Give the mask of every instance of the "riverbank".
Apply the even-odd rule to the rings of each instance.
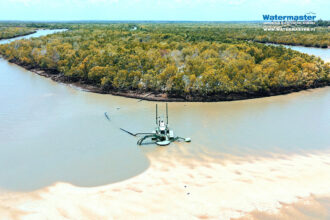
[[[23,34],[20,34],[5,38],[0,38],[0,40],[5,40],[12,39],[17,37],[21,37],[36,33],[38,31],[36,30]]]
[[[168,148],[147,154],[151,164],[147,171],[133,178],[120,182],[99,187],[83,188],[60,182],[48,187],[30,193],[0,193],[0,219],[12,218],[19,219],[27,218],[40,219],[56,219],[60,218],[79,219],[116,219],[141,218],[210,219],[231,219],[235,218],[248,219],[258,219],[258,216],[265,216],[276,217],[285,219],[285,215],[280,215],[298,204],[305,204],[306,210],[302,212],[288,213],[293,218],[309,217],[311,213],[317,215],[323,219],[329,216],[329,210],[324,209],[320,213],[320,207],[328,205],[324,199],[324,203],[317,198],[330,197],[330,191],[327,183],[330,178],[329,153],[313,153],[302,155],[273,155],[269,157],[242,157],[228,156],[221,159],[208,152],[200,153],[199,158],[191,158],[184,145],[180,145],[173,148]]]
[[[252,42],[254,42],[264,44],[272,44],[276,45],[291,46],[299,46],[309,48],[325,49],[329,49],[330,47],[330,46],[323,46],[325,47],[319,46],[320,47],[307,45],[302,44],[292,43],[284,43],[272,41],[263,42],[265,41],[252,40]]]
[[[224,103],[170,103],[170,123],[179,136],[191,136],[193,140],[190,144],[177,143],[165,148],[152,146],[136,147],[136,139],[119,130],[121,126],[135,132],[149,131],[154,121],[154,102],[137,102],[133,99],[83,92],[38,76],[4,60],[0,60],[0,98],[2,106],[0,110],[0,167],[0,219],[189,219],[330,219],[329,188],[330,171],[328,107],[330,103],[330,87],[270,98]],[[64,77],[50,71],[47,77],[59,78]],[[104,118],[104,112],[109,112],[110,122]],[[161,114],[166,110],[160,105]],[[41,75],[45,71],[35,69]]]
[[[97,86],[81,81],[73,82],[69,78],[58,72],[53,70],[47,70],[25,65],[17,60],[13,59],[8,61],[24,68],[41,76],[45,77],[50,78],[54,81],[76,86],[86,91],[91,92],[104,94],[108,94],[130,98],[151,101],[176,102],[206,102],[229,101],[233,101],[250,99],[282,95],[305,90],[330,86],[330,82],[316,82],[309,86],[299,86],[280,88],[275,88],[271,91],[266,91],[231,93],[226,94],[224,93],[216,93],[205,96],[202,96],[198,94],[190,94],[183,97],[178,95],[148,91],[149,92],[129,91],[124,91],[104,90]]]

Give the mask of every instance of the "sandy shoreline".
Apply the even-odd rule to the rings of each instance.
[[[330,198],[330,153],[317,153],[305,155],[276,155],[272,157],[234,158],[221,159],[204,154],[197,159],[190,158],[183,144],[174,148],[162,148],[158,151],[146,154],[152,163],[145,172],[133,178],[117,183],[98,187],[88,188],[77,187],[67,183],[58,183],[40,190],[28,193],[0,193],[0,219],[119,219],[170,219],[228,219],[235,218],[258,219],[258,216],[277,216],[281,211],[286,211],[298,204],[308,206],[305,201],[313,200],[309,205],[317,205],[320,197]],[[330,210],[319,206],[315,214],[329,217]],[[308,220],[308,213],[295,213],[298,215],[306,215]]]

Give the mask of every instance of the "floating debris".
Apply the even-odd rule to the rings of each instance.
[[[149,93],[145,95],[139,100],[137,101],[140,102],[144,100],[144,98],[145,98],[153,93]]]
[[[108,115],[106,111],[104,114],[108,121],[109,120],[110,122],[110,117]]]

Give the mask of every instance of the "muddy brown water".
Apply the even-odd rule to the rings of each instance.
[[[137,139],[123,132],[118,128],[124,128],[133,132],[149,132],[155,127],[155,102],[151,102],[115,96],[90,93],[75,87],[54,82],[22,68],[3,59],[0,59],[0,189],[12,191],[32,191],[59,182],[68,182],[78,186],[86,187],[103,185],[129,178],[142,172],[148,168],[149,162],[146,153],[177,147],[176,143],[162,149],[154,145],[136,146]],[[190,153],[183,156],[198,158],[199,153],[220,157],[228,155],[243,156],[256,155],[271,156],[275,153],[286,154],[330,150],[330,86],[329,87],[272,97],[230,102],[204,103],[169,103],[170,125],[179,136],[192,138],[192,142],[180,144]],[[56,30],[41,30],[34,34],[22,38],[36,37],[52,33]],[[310,48],[304,48],[302,52],[320,50],[320,55],[325,54],[329,57],[329,50]],[[159,103],[160,113],[165,112],[165,103]],[[7,43],[16,39],[0,41],[0,43]],[[106,120],[104,112],[108,113],[110,121]]]

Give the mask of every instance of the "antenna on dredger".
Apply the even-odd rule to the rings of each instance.
[[[158,125],[158,105],[156,103],[156,125]]]
[[[166,113],[167,125],[168,123],[168,103],[166,103]]]

